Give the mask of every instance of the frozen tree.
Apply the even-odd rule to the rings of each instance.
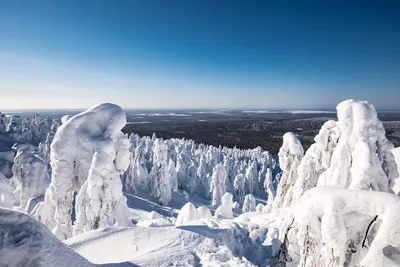
[[[252,194],[249,194],[245,196],[245,198],[242,209],[243,213],[249,212],[253,212],[256,211],[256,200]]]
[[[15,186],[16,187],[15,194],[18,199],[20,208],[24,209],[27,203],[30,198],[36,197],[44,195],[46,189],[49,185],[50,181],[49,176],[47,172],[47,164],[43,160],[38,154],[37,152],[33,152],[29,149],[24,147],[18,149],[16,155],[14,159],[13,172],[13,177],[12,179]]]
[[[52,174],[50,188],[46,192],[45,203],[38,207],[37,214],[43,214],[43,210],[54,211],[53,217],[56,225],[52,230],[55,235],[60,239],[64,239],[69,238],[72,234],[72,215],[74,195],[80,191],[88,176],[92,164],[94,151],[101,151],[98,145],[103,143],[104,140],[112,140],[116,147],[121,147],[122,151],[117,151],[115,157],[115,168],[119,170],[124,169],[120,166],[123,161],[119,157],[124,156],[128,160],[125,153],[128,148],[119,145],[121,130],[126,125],[126,117],[124,111],[117,105],[107,103],[98,105],[79,114],[70,118],[61,125],[58,130],[51,145],[50,159],[52,170]]]
[[[187,170],[187,192],[191,194],[192,194],[196,193],[197,181],[196,167],[194,162],[192,160]]]
[[[0,133],[2,133],[6,132],[7,125],[5,124],[7,123],[6,119],[6,115],[0,112]]]
[[[197,209],[202,219],[211,219],[212,217],[212,215],[208,207],[204,206],[202,206],[198,208]]]
[[[244,198],[245,194],[245,175],[241,173],[240,173],[236,175],[234,182],[234,192],[237,198],[240,203],[243,203]]]
[[[337,145],[340,135],[340,130],[335,121],[329,120],[322,127],[318,135],[314,138],[315,142],[306,152],[298,168],[298,178],[295,183],[293,191],[293,199],[294,203],[299,202],[302,195],[308,190],[316,186],[320,175],[329,168],[332,154]]]
[[[393,185],[393,181],[398,175],[397,167],[392,152],[393,144],[388,141],[385,135],[385,131],[381,122],[378,118],[376,111],[372,104],[366,101],[352,100],[347,100],[342,102],[337,106],[338,122],[338,126],[341,132],[341,135],[336,147],[333,152],[330,166],[319,178],[318,185],[324,185],[355,189],[390,192]]]
[[[283,144],[279,151],[279,161],[281,169],[282,169],[283,175],[277,189],[277,193],[273,205],[274,208],[286,207],[290,206],[292,201],[293,195],[293,187],[298,177],[297,170],[303,156],[304,151],[302,146],[296,135],[294,133],[288,132],[283,137]]]
[[[201,155],[198,168],[196,173],[199,181],[199,191],[200,191],[199,195],[205,197],[203,198],[209,199],[210,193],[210,184],[209,177],[207,169],[206,161],[206,157],[203,155]]]
[[[131,172],[130,177],[131,175],[133,181],[130,183],[136,183],[138,187],[142,190],[146,190],[148,187],[148,177],[149,175],[147,167],[147,161],[145,157],[145,152],[144,148],[141,144],[136,147],[132,164],[129,168]]]
[[[212,195],[212,206],[217,206],[221,204],[221,199],[224,194],[225,194],[226,190],[226,184],[227,174],[225,166],[221,163],[214,168],[212,176],[212,180],[211,183],[210,188]]]
[[[154,144],[153,165],[150,175],[149,173],[150,184],[151,182],[152,195],[163,205],[167,205],[171,199],[172,187],[171,180],[168,174],[168,162],[167,147],[163,141],[159,139],[155,139]]]
[[[7,178],[1,173],[0,174],[0,207],[3,207],[12,209],[14,206],[15,202],[15,198],[14,193],[13,194],[14,189]]]
[[[254,160],[253,160],[246,171],[245,178],[245,190],[246,194],[252,194],[255,192],[256,186],[258,179],[258,171],[257,162]]]
[[[267,198],[267,204],[265,207],[265,211],[270,211],[272,208],[276,193],[276,189],[274,185],[272,174],[272,171],[269,167],[266,172],[266,176],[264,182],[264,188]]]
[[[185,190],[188,191],[186,187],[187,183],[187,172],[188,168],[187,163],[188,165],[188,159],[187,159],[185,154],[181,153],[180,152],[177,156],[177,160],[176,169],[178,180],[179,185]]]
[[[170,159],[168,164],[168,168],[167,172],[171,182],[172,190],[176,192],[177,190],[178,192],[178,180],[177,175],[176,168],[175,164],[172,159]]]
[[[222,198],[222,204],[216,209],[215,213],[215,217],[219,218],[228,219],[233,219],[233,213],[232,209],[233,205],[233,201],[232,199],[233,197],[231,193],[225,193]]]
[[[192,203],[188,202],[183,206],[178,215],[176,223],[176,226],[180,226],[185,224],[191,221],[198,220],[202,218],[201,214],[199,212],[196,208]]]
[[[126,226],[130,224],[128,216],[128,208],[125,197],[122,192],[121,174],[126,170],[129,164],[128,158],[129,148],[129,142],[126,136],[121,133],[113,133],[113,136],[98,140],[87,180],[77,196],[77,217],[76,224],[74,228],[74,235],[95,229],[113,226]]]

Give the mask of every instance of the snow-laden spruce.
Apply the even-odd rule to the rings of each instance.
[[[14,160],[14,164],[12,168],[13,173],[12,182],[14,184],[15,188],[14,194],[21,209],[25,209],[28,199],[44,195],[46,189],[50,183],[49,175],[47,171],[47,163],[41,157],[36,149],[26,145],[14,145],[13,148],[17,150]]]
[[[247,192],[264,199],[268,191],[264,188],[267,175],[272,185],[269,192],[275,195],[275,174],[279,173],[279,167],[269,153],[259,148],[248,150],[242,150],[235,148],[216,147],[198,144],[191,140],[179,139],[172,139],[164,140],[155,136],[150,137],[131,134],[129,138],[131,143],[130,166],[124,176],[124,187],[128,192],[136,194],[137,190],[146,191],[156,196],[161,192],[157,187],[161,183],[165,183],[166,179],[162,178],[163,173],[170,177],[171,186],[167,185],[168,190],[164,190],[165,197],[156,197],[161,204],[161,199],[168,205],[168,195],[170,191],[183,190],[192,195],[195,194],[209,200],[217,206],[221,203],[221,197],[226,192],[232,193],[235,200],[242,203]],[[171,169],[174,164],[175,170]]]
[[[277,190],[276,196],[273,203],[273,208],[289,207],[293,200],[293,187],[297,180],[298,176],[297,169],[303,157],[304,151],[302,146],[296,135],[293,133],[289,132],[284,134],[283,139],[283,144],[279,151],[279,163],[282,170],[282,176],[279,184]]]
[[[385,132],[374,108],[368,101],[347,100],[338,105],[338,122],[327,121],[315,139],[316,143],[310,147],[300,165],[293,163],[285,166],[285,162],[280,161],[284,176],[297,172],[298,178],[295,184],[290,184],[284,192],[292,192],[293,199],[286,209],[275,209],[269,216],[269,222],[277,223],[274,227],[279,227],[279,238],[282,245],[270,263],[309,267],[324,266],[400,266],[400,252],[397,248],[400,243],[400,236],[396,222],[400,198],[392,193],[393,179],[398,176],[397,167],[391,150],[393,146],[385,137]]]
[[[42,223],[55,221],[55,226],[48,225],[59,239],[65,239],[72,236],[72,215],[74,195],[78,193],[82,196],[86,193],[80,194],[80,190],[87,179],[93,162],[93,155],[97,150],[100,154],[105,148],[102,146],[115,146],[115,155],[109,158],[114,158],[114,164],[110,165],[107,159],[106,162],[111,169],[104,170],[100,175],[104,178],[108,172],[114,176],[108,184],[113,190],[120,190],[118,184],[119,180],[115,178],[115,171],[122,172],[128,165],[126,154],[129,147],[124,145],[121,129],[126,125],[126,117],[124,111],[117,105],[105,103],[96,106],[66,120],[58,129],[51,146],[50,158],[52,170],[51,183],[49,189],[46,191],[45,202],[40,204],[35,211],[36,216]],[[118,199],[118,192],[113,192],[114,198],[105,196],[105,190],[98,191],[98,190],[91,191],[91,187],[86,184],[84,191],[88,190],[89,197],[81,197],[75,204],[81,207],[88,205],[88,201],[97,199],[98,203],[102,203],[101,196],[109,201]],[[105,211],[109,216],[115,216],[114,211],[117,207],[113,207]],[[78,209],[82,214],[87,213],[82,209]],[[100,210],[102,207],[97,206],[95,210]],[[54,211],[51,215],[43,211],[49,212]],[[94,184],[92,188],[97,188]],[[123,198],[119,204],[125,200]]]
[[[383,126],[377,115],[375,108],[370,102],[355,100],[345,100],[337,106],[338,124],[341,134],[336,147],[333,152],[330,166],[319,178],[318,185],[326,185],[344,188],[379,191],[390,192],[394,184],[394,180],[398,175],[397,167],[392,152],[393,144],[387,140]]]
[[[232,198],[233,198],[231,193],[225,193],[222,198],[222,204],[216,209],[215,213],[215,217],[218,218],[228,219],[232,219],[234,218],[232,209],[233,207],[233,203]]]
[[[16,200],[14,194],[14,189],[9,180],[0,172],[0,207],[9,208],[13,208],[15,204]]]
[[[76,199],[77,207],[77,216],[74,229],[74,235],[95,229],[113,226],[127,226],[131,224],[128,217],[128,207],[126,203],[126,199],[122,192],[122,185],[120,177],[127,168],[129,164],[127,160],[129,157],[129,142],[126,136],[121,132],[116,135],[111,139],[106,139],[98,141],[87,180],[80,191]]]
[[[247,194],[245,198],[242,209],[243,213],[249,212],[253,212],[256,211],[256,200],[252,194]]]
[[[293,188],[293,203],[299,202],[302,195],[308,190],[316,186],[320,175],[330,167],[332,154],[337,145],[341,131],[336,121],[328,120],[321,128],[318,134],[314,139],[315,143],[311,145],[309,149],[306,152],[297,170],[298,177]],[[295,168],[297,166],[291,165]]]

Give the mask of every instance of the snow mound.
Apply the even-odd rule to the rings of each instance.
[[[199,212],[196,208],[192,203],[188,203],[183,206],[178,215],[176,223],[176,226],[180,226],[192,221],[198,220],[202,218],[201,214]]]
[[[208,207],[204,206],[200,206],[202,207],[197,208],[198,212],[199,212],[202,219],[208,219],[212,218],[212,216],[211,212]]]
[[[30,266],[56,266],[60,267],[83,266],[95,266],[66,246],[51,234],[45,226],[26,215],[18,212],[0,208],[0,265],[9,267]]]
[[[197,229],[199,233],[175,228],[147,228],[139,227],[121,228],[110,228],[100,229],[84,233],[67,240],[64,242],[81,255],[93,262],[98,264],[122,262],[131,263],[141,266],[247,266],[254,266],[252,264],[233,255],[230,249],[223,245],[216,243],[213,237],[219,237],[219,231],[206,228],[193,228],[198,226],[183,226]],[[235,262],[237,265],[230,265],[229,262]]]

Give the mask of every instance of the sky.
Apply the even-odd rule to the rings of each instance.
[[[111,1],[94,0],[24,1],[0,1],[0,109],[67,108],[86,108],[102,102],[112,102],[126,108],[332,108],[345,99],[354,98],[372,101],[377,108],[400,109],[400,1],[227,1],[125,0]]]

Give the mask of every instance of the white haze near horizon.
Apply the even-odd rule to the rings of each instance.
[[[398,107],[396,102],[398,98],[380,95],[378,91],[367,89],[360,91],[337,94],[334,89],[338,85],[327,85],[294,80],[280,80],[273,77],[268,77],[263,80],[249,79],[240,84],[226,77],[197,79],[199,77],[189,77],[167,69],[161,69],[156,66],[142,66],[136,69],[123,72],[95,66],[81,66],[72,62],[53,62],[45,59],[0,52],[0,110],[37,109],[85,109],[94,105],[107,102],[117,104],[126,109],[132,108],[143,109],[185,109],[189,108],[242,109],[269,108],[273,109],[303,107],[318,109],[329,107],[333,107],[342,100],[352,98],[371,100],[376,107]]]

